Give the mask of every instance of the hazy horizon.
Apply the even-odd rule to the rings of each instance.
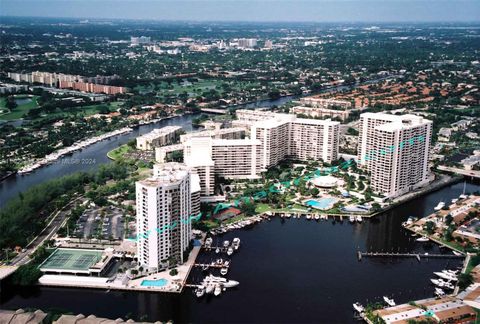
[[[480,22],[480,0],[332,0],[258,0],[142,0],[138,1],[122,0],[0,0],[1,16],[27,17],[64,18],[120,19],[185,21],[263,22],[355,22],[359,23],[406,22]]]

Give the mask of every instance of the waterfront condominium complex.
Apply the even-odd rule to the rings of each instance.
[[[136,138],[136,145],[137,149],[142,150],[152,150],[156,147],[159,147],[172,144],[179,139],[180,133],[182,129],[180,126],[167,126],[157,129]]]
[[[261,171],[258,152],[260,148],[260,141],[249,139],[214,139],[210,137],[193,137],[184,143],[184,160],[187,165],[197,170],[201,167],[204,171],[200,172],[201,185],[204,190],[204,194],[213,194],[214,175],[225,178],[232,179],[253,179],[258,178]]]
[[[202,198],[214,195],[215,176],[230,179],[259,179],[262,172],[288,158],[305,161],[310,159],[331,162],[338,159],[339,131],[339,122],[324,120],[302,119],[290,114],[280,114],[262,111],[244,110],[238,110],[236,123],[239,127],[233,128],[191,133],[181,136],[182,145],[171,145],[156,149],[156,160],[161,163],[165,161],[166,155],[172,152],[183,150],[184,163],[200,177],[201,194]],[[250,138],[244,138],[246,129],[250,130]]]
[[[264,111],[244,110],[237,110],[237,116],[236,125],[251,126],[251,138],[260,141],[260,161],[262,169],[265,170],[277,164],[285,158],[295,159],[304,161],[309,159],[318,160],[322,160],[330,163],[338,158],[339,134],[339,127],[340,123],[329,119],[322,120],[298,118],[294,115],[290,114],[283,114]]]
[[[365,113],[360,116],[360,125],[358,158],[359,164],[367,169],[371,174],[371,186],[373,191],[389,197],[396,197],[428,183],[431,179],[428,163],[432,131],[432,121],[419,116],[409,114],[405,115],[394,115],[383,113]]]
[[[191,235],[191,223],[189,219],[192,212],[191,179],[190,171],[184,164],[172,162],[154,166],[154,172],[153,177],[137,182],[136,187],[137,234],[139,238],[137,245],[137,255],[139,264],[151,270],[163,270],[173,263],[183,263],[183,252],[187,250]]]

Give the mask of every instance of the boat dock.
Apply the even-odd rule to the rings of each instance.
[[[208,246],[204,245],[202,246],[205,250],[209,251],[214,250],[212,251],[216,251],[216,249],[219,249],[220,252],[226,253],[228,249],[228,247],[220,246]]]
[[[201,264],[197,263],[193,265],[196,267],[201,267],[216,268],[220,268],[218,269],[225,268],[229,268],[229,266],[230,265],[226,266],[222,263],[223,264],[216,264],[218,263],[212,264]]]
[[[404,258],[416,258],[420,262],[422,258],[426,259],[431,258],[464,258],[464,255],[446,254],[430,254],[426,253],[422,254],[418,253],[406,253],[384,252],[365,252],[357,251],[357,257],[360,262],[363,257],[382,257],[389,258],[393,257]]]

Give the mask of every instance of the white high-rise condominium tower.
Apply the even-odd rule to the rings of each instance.
[[[431,179],[428,163],[432,131],[432,121],[416,115],[394,115],[383,113],[365,113],[360,116],[360,125],[358,159],[360,165],[364,166],[371,174],[371,186],[373,191],[381,193],[389,197],[396,197],[428,183]]]
[[[340,123],[329,119],[325,120],[321,120],[297,118],[296,115],[243,110],[237,111],[238,123],[251,123],[251,135],[253,139],[259,140],[261,144],[259,154],[262,168],[265,170],[272,166],[276,165],[286,158],[296,159],[305,161],[309,159],[318,160],[322,160],[329,163],[338,159],[339,139],[339,127]]]
[[[154,166],[154,176],[136,183],[137,234],[139,238],[137,245],[137,254],[139,264],[151,270],[163,270],[173,263],[183,263],[183,252],[187,250],[191,235],[191,224],[190,217],[192,212],[191,199],[191,181],[189,169],[183,164],[173,162]]]

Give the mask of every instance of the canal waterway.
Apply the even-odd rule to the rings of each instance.
[[[410,216],[423,217],[433,212],[433,207],[440,201],[448,202],[462,193],[463,185],[462,181],[408,202],[373,219],[352,225],[348,221],[340,222],[277,218],[259,224],[249,229],[238,230],[219,237],[219,242],[238,236],[242,241],[240,250],[232,256],[231,267],[227,277],[241,283],[236,289],[228,290],[218,297],[204,297],[198,300],[189,288],[181,294],[143,293],[78,289],[49,288],[35,287],[31,288],[4,287],[0,298],[0,308],[15,309],[22,307],[59,310],[114,318],[130,316],[138,320],[161,321],[172,320],[177,323],[354,323],[352,303],[357,301],[363,304],[379,301],[385,296],[392,297],[399,303],[432,296],[434,288],[430,283],[434,271],[460,266],[461,260],[443,259],[422,259],[421,263],[414,259],[373,259],[365,258],[359,262],[356,256],[356,250],[432,253],[442,253],[436,245],[416,242],[409,232],[403,230],[400,224]],[[466,192],[480,190],[480,184],[467,183]],[[219,256],[201,253],[200,261],[209,261]],[[201,279],[199,270],[193,272],[190,280]]]
[[[116,136],[94,144],[80,151],[74,152],[72,155],[64,157],[49,165],[41,167],[26,175],[22,175],[16,174],[0,182],[0,209],[12,198],[16,197],[18,193],[23,192],[32,186],[36,185],[48,180],[81,171],[85,171],[94,170],[102,164],[111,162],[105,155],[111,150],[127,142],[156,128],[163,127],[169,125],[178,125],[183,127],[187,131],[192,130],[192,119],[196,117],[193,115],[185,115],[178,117],[164,120],[154,123],[140,126],[132,132]],[[239,109],[243,108],[254,109],[264,107],[280,106],[301,96],[286,96],[275,100],[260,100],[255,102],[238,105],[233,108]],[[350,86],[337,86],[321,90],[317,93],[339,91],[351,89],[363,84],[368,84],[399,76],[387,76]],[[9,123],[18,127],[22,122],[22,120],[17,120]]]

